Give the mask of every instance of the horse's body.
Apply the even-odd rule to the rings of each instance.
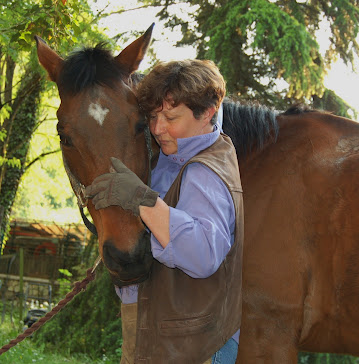
[[[243,273],[243,309],[238,364],[266,363],[285,364],[296,363],[298,350],[345,353],[359,356],[359,228],[358,207],[359,163],[359,125],[349,120],[318,112],[303,112],[296,110],[278,116],[267,109],[229,104],[224,104],[224,131],[231,136],[237,149],[244,192],[245,214],[245,235]],[[39,59],[53,81],[57,82],[62,103],[58,112],[64,159],[74,178],[88,186],[97,175],[108,172],[111,156],[118,157],[145,181],[148,173],[148,162],[142,117],[129,82],[130,74],[136,69],[144,54],[150,38],[150,30],[124,50],[114,61],[121,71],[109,84],[105,78],[99,81],[76,83],[77,89],[68,89],[62,70],[70,66],[38,39]],[[112,207],[96,211],[90,201],[88,207],[99,233],[100,253],[116,282],[125,284],[143,280],[150,269],[150,260],[148,252],[148,236],[140,219],[118,207]],[[157,144],[152,143],[153,150],[158,150]],[[240,150],[244,147],[247,154],[243,155]]]
[[[263,149],[250,154],[239,163],[244,192],[245,220],[245,237],[243,267],[243,310],[240,343],[240,363],[295,363],[298,349],[306,351],[346,353],[359,356],[359,313],[357,309],[359,302],[359,217],[357,210],[359,199],[359,125],[349,120],[318,112],[308,112],[299,114],[278,116],[279,134],[277,141],[266,144]]]

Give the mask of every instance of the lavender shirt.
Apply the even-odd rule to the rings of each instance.
[[[152,233],[151,238],[151,244],[153,257],[168,267],[180,269],[193,278],[205,278],[215,273],[226,256],[234,240],[235,216],[234,206],[231,195],[223,182],[215,173],[205,166],[199,163],[193,163],[188,165],[183,173],[179,200],[176,208],[170,207],[170,242],[164,249]],[[220,133],[219,127],[215,126],[213,132],[188,138],[178,139],[178,153],[166,156],[161,151],[158,162],[152,173],[152,189],[158,192],[162,200],[183,166],[190,158],[196,155],[202,150],[212,145],[217,139]],[[116,287],[116,291],[124,304],[137,302],[138,285],[120,288]],[[239,331],[233,337],[238,343]]]

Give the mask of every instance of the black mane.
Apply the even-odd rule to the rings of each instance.
[[[262,105],[250,103],[244,104],[225,99],[223,103],[223,129],[224,133],[231,137],[237,153],[238,157],[244,157],[255,149],[262,149],[265,143],[269,140],[275,143],[279,134],[279,126],[277,120],[277,116],[281,115],[286,116],[315,112],[323,112],[301,104],[293,105],[283,112],[276,111]]]
[[[255,148],[261,149],[266,141],[270,138],[275,142],[279,132],[279,128],[276,117],[279,113],[261,105],[247,104],[243,105],[238,102],[236,102],[225,100],[223,104],[223,129],[224,133],[230,136],[237,152],[237,156],[244,156],[251,152]]]
[[[113,88],[116,82],[117,82],[121,79],[129,78],[126,70],[121,68],[112,55],[110,51],[105,48],[105,43],[101,43],[93,48],[84,48],[78,51],[73,52],[65,59],[58,83],[61,88],[67,92],[72,94],[76,94],[87,88],[97,85],[107,86]]]

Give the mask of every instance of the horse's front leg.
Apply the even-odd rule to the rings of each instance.
[[[247,313],[242,316],[242,321],[238,354],[236,364],[296,364],[298,352],[297,347],[297,331],[294,327],[292,319],[288,322],[284,319],[274,320],[273,317],[256,316],[256,314],[243,310]]]

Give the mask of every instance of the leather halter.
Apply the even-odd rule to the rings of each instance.
[[[88,197],[85,193],[85,186],[73,175],[68,166],[65,159],[63,158],[64,167],[66,172],[68,176],[72,187],[77,198],[77,202],[79,207],[80,213],[84,223],[90,232],[97,236],[98,236],[96,227],[86,216],[84,212],[84,208],[88,206]],[[148,124],[144,128],[144,133],[149,162],[148,167],[149,167],[147,184],[150,188],[151,184],[151,162],[153,155],[151,144],[151,136]]]

